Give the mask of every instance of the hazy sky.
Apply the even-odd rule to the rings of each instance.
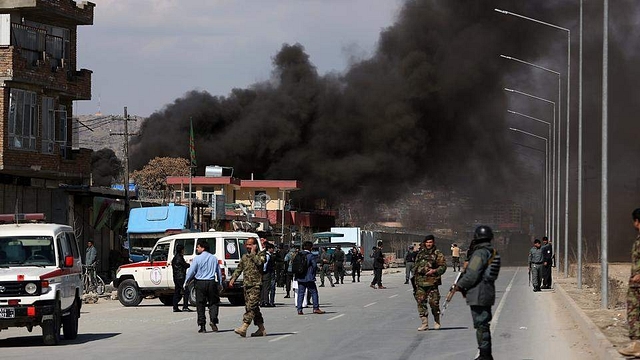
[[[78,68],[92,69],[92,101],[76,101],[74,113],[78,115],[93,114],[99,110],[104,114],[121,114],[125,105],[131,115],[147,116],[191,90],[204,90],[214,95],[227,95],[233,87],[244,88],[256,82],[269,79],[272,70],[271,59],[284,43],[303,45],[321,74],[333,71],[343,72],[348,66],[350,59],[368,57],[374,49],[381,29],[391,25],[403,0],[141,0],[92,0],[96,5],[93,25],[78,27]]]

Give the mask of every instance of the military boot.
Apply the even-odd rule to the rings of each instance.
[[[440,314],[436,315],[434,315],[434,323],[435,321],[434,328],[435,330],[439,330],[441,328],[440,319]]]
[[[424,331],[429,330],[428,322],[428,318],[425,316],[420,316],[421,322],[422,320],[422,325],[416,330],[420,331]]]
[[[251,337],[267,336],[266,330],[265,329],[264,324],[260,324],[259,326],[258,324],[258,330],[251,334]]]
[[[244,322],[243,322],[241,326],[239,328],[235,328],[234,331],[234,332],[243,337],[246,337],[246,333],[248,329],[249,326],[250,325]]]
[[[619,349],[618,350],[619,353],[625,356],[640,356],[640,341],[636,340],[633,340],[623,348]]]

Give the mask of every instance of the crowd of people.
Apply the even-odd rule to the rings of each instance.
[[[277,246],[265,240],[251,237],[245,243],[246,251],[227,285],[232,288],[239,276],[243,274],[245,309],[241,325],[233,331],[245,338],[249,327],[252,323],[259,328],[250,336],[267,336],[261,307],[274,307],[275,287],[283,287],[286,292],[285,298],[290,298],[293,289],[294,301],[298,315],[304,315],[304,308],[311,304],[313,314],[325,314],[319,305],[318,287],[324,287],[326,277],[332,287],[344,284],[346,254],[338,244],[332,253],[323,247],[317,255],[313,252],[313,242],[306,241],[300,246]],[[476,230],[466,257],[461,276],[451,291],[461,291],[470,307],[479,350],[479,359],[492,359],[489,323],[492,317],[491,309],[495,301],[495,283],[500,269],[500,257],[491,245],[493,234],[488,226],[480,226]],[[441,279],[447,268],[445,256],[436,246],[436,238],[432,235],[427,235],[416,250],[410,246],[406,259],[406,284],[411,283],[421,324],[417,331],[429,330],[428,311],[433,315],[434,330],[441,327],[440,291]],[[209,253],[208,244],[201,240],[196,247],[197,255],[190,265],[178,259],[174,262],[174,281],[177,285],[174,300],[174,311],[179,312],[178,303],[189,281],[195,281],[197,309],[197,323],[201,333],[206,332],[206,309],[209,313],[209,324],[213,332],[218,331],[218,310],[222,286],[219,262],[215,255]],[[373,263],[373,279],[369,287],[376,289],[387,289],[382,284],[382,273],[385,263],[382,243],[378,243],[369,255]],[[349,250],[352,282],[359,282],[364,256],[355,245]],[[459,263],[460,251],[454,243],[451,248],[454,267],[461,271]],[[320,272],[321,285],[316,286],[316,276]],[[177,249],[177,257],[181,257],[182,249]],[[183,311],[187,310],[185,298]],[[262,251],[258,241],[262,242]]]

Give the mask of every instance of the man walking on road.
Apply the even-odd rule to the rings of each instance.
[[[631,341],[627,346],[618,350],[619,353],[626,356],[631,356],[640,357],[640,207],[632,212],[633,225],[638,233],[632,248],[632,257],[631,272],[628,289],[627,298],[627,320],[629,328],[629,337]]]
[[[549,242],[548,237],[544,236],[542,240],[542,247],[541,247],[543,255],[542,285],[541,289],[551,289],[552,281],[552,273],[553,251],[552,246]]]
[[[188,297],[189,299],[188,289],[183,287],[186,277],[187,269],[191,266],[184,260],[184,247],[182,244],[178,244],[175,249],[175,255],[171,262],[173,274],[174,287],[173,308],[173,312],[191,311],[188,307]],[[177,306],[180,300],[181,294],[183,298],[183,306],[181,311]]]
[[[356,282],[356,275],[357,277],[357,282],[360,282],[361,268],[362,263],[364,259],[364,257],[357,247],[356,248],[355,244],[351,251],[352,281],[352,282]]]
[[[369,287],[376,289],[376,284],[378,285],[377,289],[387,289],[382,284],[382,271],[384,267],[384,261],[383,246],[381,241],[375,249],[374,252],[371,256],[373,260],[373,269],[374,277]]]
[[[290,298],[291,287],[293,278],[292,267],[292,262],[299,249],[299,245],[291,246],[289,251],[286,255],[284,259],[287,268],[285,284],[286,292],[285,298]]]
[[[193,278],[195,278],[195,282],[197,309],[197,322],[200,327],[198,333],[206,333],[206,320],[205,307],[208,307],[209,311],[210,325],[213,332],[217,332],[218,316],[220,299],[219,294],[219,290],[222,286],[222,276],[217,257],[209,252],[209,244],[204,240],[199,240],[196,246],[196,251],[198,255],[194,258],[187,272],[183,288],[187,288],[187,283]]]
[[[469,262],[463,274],[456,285],[456,289],[462,293],[471,309],[478,347],[480,354],[475,360],[493,360],[490,327],[490,322],[492,318],[491,308],[495,302],[495,281],[498,277],[500,268],[500,257],[495,249],[493,249],[490,242],[494,238],[491,228],[487,226],[479,226],[475,231],[473,240],[470,247],[468,256]]]
[[[310,241],[305,241],[302,246],[302,250],[296,256],[307,256],[307,270],[304,277],[300,277],[296,274],[296,278],[298,285],[297,307],[298,315],[304,315],[302,305],[306,290],[308,290],[311,295],[313,303],[313,314],[323,314],[326,312],[319,308],[319,299],[318,292],[315,281],[315,278],[317,266],[317,258],[310,252],[314,244]]]
[[[276,261],[275,252],[275,246],[269,242],[265,242],[264,245],[266,249],[264,253],[266,257],[266,261],[263,265],[262,273],[261,304],[262,307],[271,307],[275,306],[274,302],[275,292],[275,265]],[[273,290],[273,298],[272,295],[272,288]]]
[[[246,333],[252,321],[259,329],[250,336],[266,336],[266,331],[264,325],[264,320],[260,310],[262,275],[263,266],[266,260],[266,256],[264,252],[259,252],[258,241],[255,237],[251,237],[246,240],[245,245],[247,253],[243,255],[229,282],[228,287],[232,289],[236,279],[244,272],[243,283],[245,302],[245,312],[243,316],[242,325],[233,331],[243,337],[246,337]]]
[[[334,268],[334,272],[336,284],[344,284],[344,263],[346,255],[342,249],[341,250],[341,245],[337,245],[335,250],[333,254]]]
[[[414,265],[417,252],[414,251],[414,249],[413,245],[408,247],[408,250],[406,255],[405,256],[405,283],[403,284],[408,284],[412,274],[412,270]]]
[[[322,247],[320,256],[321,266],[320,273],[321,283],[320,287],[324,287],[325,277],[327,275],[331,287],[335,287],[333,282],[331,273],[332,255],[328,253],[326,247]]]
[[[453,272],[456,272],[456,268],[457,266],[457,271],[460,271],[460,249],[456,243],[455,243],[451,245],[452,261]]]
[[[414,295],[417,302],[418,311],[422,324],[417,331],[422,331],[429,330],[428,321],[428,315],[429,305],[434,318],[434,327],[436,330],[440,329],[440,309],[439,305],[440,299],[440,295],[438,287],[441,283],[441,276],[446,272],[446,260],[444,254],[435,247],[435,239],[433,235],[427,235],[424,240],[420,250],[416,256],[415,263],[413,270],[415,285],[415,291]]]
[[[531,279],[533,287],[533,291],[537,292],[541,291],[542,268],[544,262],[543,253],[541,247],[541,243],[539,239],[534,239],[534,246],[530,249],[529,254],[528,260],[529,264],[529,271],[531,274]]]

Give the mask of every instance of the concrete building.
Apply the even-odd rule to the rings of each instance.
[[[207,176],[196,176],[191,178],[191,195],[189,191],[189,177],[167,177],[167,185],[173,188],[172,194],[169,200],[174,203],[188,205],[190,196],[193,207],[194,221],[205,231],[211,228],[222,230],[254,230],[278,240],[284,237],[284,241],[292,241],[296,232],[305,231],[313,231],[317,229],[327,229],[335,225],[335,213],[321,212],[307,212],[294,209],[290,206],[290,193],[301,189],[302,184],[297,180],[244,180],[228,176],[211,177]]]

